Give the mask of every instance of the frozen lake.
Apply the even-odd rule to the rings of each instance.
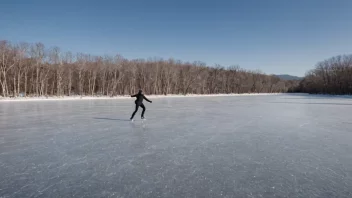
[[[258,197],[352,197],[352,99],[333,97],[316,97],[305,95],[276,95],[270,96],[202,97],[152,99],[153,103],[145,103],[147,110],[145,123],[140,120],[141,109],[136,115],[134,123],[127,121],[134,109],[133,99],[111,100],[1,102],[0,103],[0,197],[131,197]]]

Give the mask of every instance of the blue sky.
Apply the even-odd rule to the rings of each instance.
[[[99,0],[63,0],[59,1],[45,0],[0,0],[0,40],[9,40],[13,42],[41,42],[48,47],[57,46],[66,51],[89,53],[95,55],[114,54],[118,53],[129,59],[135,58],[161,57],[166,59],[172,57],[185,61],[202,61],[210,65],[217,63],[224,66],[239,65],[243,68],[252,70],[259,69],[268,74],[287,74],[303,76],[307,70],[312,69],[317,62],[336,55],[352,53],[352,0],[220,0],[216,1],[200,0]]]

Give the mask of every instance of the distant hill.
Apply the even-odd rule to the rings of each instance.
[[[302,77],[287,75],[289,74],[282,74],[278,75],[274,75],[283,80],[302,80],[303,78]]]

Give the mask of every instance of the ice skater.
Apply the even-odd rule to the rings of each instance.
[[[146,109],[143,103],[143,99],[144,99],[149,102],[152,103],[152,101],[151,101],[145,97],[142,93],[142,90],[138,90],[140,91],[136,94],[135,95],[131,95],[131,97],[136,97],[135,104],[135,110],[132,115],[130,119],[132,122],[135,115],[138,110],[138,109],[140,106],[143,110],[141,116],[142,119],[144,119],[144,114]]]

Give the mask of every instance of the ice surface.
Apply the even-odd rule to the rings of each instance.
[[[0,197],[154,197],[320,197],[352,197],[352,100],[347,98],[301,95],[276,95],[270,96],[215,97],[164,98],[154,99],[152,104],[146,103],[146,121],[140,121],[140,110],[136,115],[134,124],[128,121],[134,108],[133,99],[111,100],[0,102]]]

